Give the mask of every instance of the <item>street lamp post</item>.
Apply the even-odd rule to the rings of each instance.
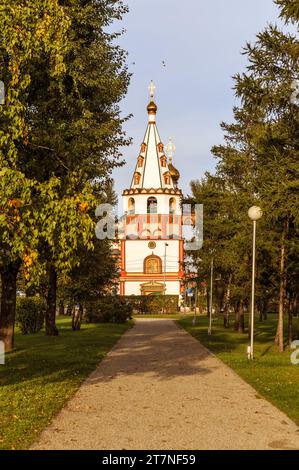
[[[164,304],[163,313],[165,313],[166,294],[166,259],[168,243],[165,243],[164,258]]]
[[[166,293],[166,258],[168,243],[165,243],[164,258],[164,296]]]
[[[213,278],[214,264],[214,260],[212,256],[211,260],[210,273],[210,293],[209,312],[209,323],[208,334],[211,335],[212,333],[212,317],[213,299]]]
[[[195,295],[194,304],[195,302],[194,309],[194,316],[192,322],[192,323],[195,327],[196,323],[196,318],[197,310],[198,294],[198,290],[196,286],[195,291]]]
[[[249,359],[253,360],[254,356],[254,322],[255,300],[255,281],[256,259],[256,223],[262,216],[262,211],[260,207],[256,206],[252,206],[248,211],[248,216],[253,222],[253,238],[252,261],[252,284],[251,299],[250,334],[250,347],[248,353]]]

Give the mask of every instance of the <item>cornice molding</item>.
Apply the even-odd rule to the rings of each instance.
[[[125,189],[122,194],[122,196],[132,195],[136,195],[140,194],[142,195],[151,194],[166,194],[182,196],[182,192],[180,189],[166,188],[161,188],[157,189],[151,188],[131,188],[129,189]]]

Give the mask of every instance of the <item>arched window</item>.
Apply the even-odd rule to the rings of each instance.
[[[150,214],[157,214],[157,199],[154,197],[149,197],[147,201],[147,213]]]
[[[138,159],[138,167],[141,168],[143,166],[144,158],[141,156],[139,156]]]
[[[128,214],[130,215],[134,215],[135,213],[135,202],[134,198],[129,198],[128,203]]]
[[[169,201],[169,213],[170,215],[174,215],[176,210],[176,202],[175,198],[170,198]]]
[[[146,150],[146,145],[147,144],[143,143],[141,145],[141,153],[144,153]]]
[[[144,259],[144,273],[149,274],[161,274],[162,272],[162,262],[161,258],[155,255],[151,255]]]

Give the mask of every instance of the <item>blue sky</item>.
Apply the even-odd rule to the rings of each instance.
[[[124,115],[132,113],[133,117],[125,126],[126,133],[133,138],[133,144],[124,150],[125,166],[114,171],[115,187],[119,195],[129,185],[141,142],[143,138],[147,122],[146,106],[148,102],[148,86],[151,79],[156,83],[156,102],[158,106],[157,124],[162,141],[167,145],[168,137],[172,136],[177,149],[174,158],[174,163],[181,173],[180,186],[185,193],[189,193],[189,180],[199,178],[208,170],[213,170],[215,161],[210,152],[211,147],[222,142],[222,133],[219,126],[220,121],[232,121],[232,108],[236,102],[234,97],[232,75],[245,69],[246,58],[240,54],[246,41],[253,41],[257,33],[263,29],[270,22],[278,22],[278,7],[270,0],[127,0],[130,12],[121,23],[115,24],[115,28],[125,27],[127,33],[117,42],[129,52],[128,62],[130,70],[133,74],[128,94],[121,104],[121,108]],[[166,66],[161,65],[164,60]]]

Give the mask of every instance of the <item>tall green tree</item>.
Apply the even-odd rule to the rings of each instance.
[[[12,1],[7,8],[3,6],[0,20],[5,26],[1,32],[1,49],[4,79],[8,95],[5,108],[1,109],[1,148],[3,159],[1,163],[3,194],[1,198],[4,208],[1,214],[3,251],[2,271],[5,275],[2,280],[1,336],[5,339],[7,351],[12,349],[15,305],[15,280],[21,265],[27,278],[34,273],[40,276],[46,272],[49,280],[45,294],[47,298],[46,333],[53,336],[58,333],[55,325],[57,274],[70,272],[79,262],[78,252],[82,246],[91,249],[95,226],[94,211],[97,204],[107,197],[105,191],[112,169],[120,163],[119,147],[129,143],[122,130],[124,120],[120,116],[119,102],[125,94],[129,79],[125,64],[126,54],[114,42],[118,35],[106,32],[106,28],[116,19],[120,19],[126,9],[121,2],[108,0],[90,1],[73,0],[67,1],[27,1]],[[21,224],[22,232],[16,224]],[[11,297],[6,300],[7,292]]]
[[[27,118],[27,107],[28,89],[32,79],[31,66],[33,58],[41,54],[47,57],[50,75],[56,77],[64,72],[63,58],[64,44],[64,35],[69,25],[68,19],[57,0],[38,0],[34,2],[25,2],[13,0],[8,3],[2,0],[0,4],[0,50],[1,78],[5,85],[5,105],[0,106],[0,206],[1,210],[0,221],[0,253],[1,293],[0,338],[4,341],[6,352],[13,349],[14,328],[16,293],[16,278],[21,264],[28,252],[34,252],[37,246],[38,226],[37,220],[38,216],[35,205],[35,191],[36,181],[23,172],[20,163],[20,147],[26,146],[30,129],[30,124]]]
[[[296,24],[299,20],[299,5],[298,0],[275,0],[275,3],[281,8],[280,17],[285,19],[286,22],[290,21]]]
[[[117,285],[118,275],[118,258],[114,258],[112,251],[110,242],[107,240],[104,242],[95,238],[93,241],[94,247],[92,251],[83,246],[78,254],[80,261],[80,265],[74,268],[64,279],[59,290],[60,296],[63,300],[72,304],[79,303],[83,305],[91,301],[97,300],[99,296],[111,291]]]
[[[121,117],[118,104],[126,93],[129,81],[129,76],[126,66],[126,53],[114,43],[119,34],[107,33],[107,27],[115,20],[119,20],[127,10],[120,1],[68,0],[60,2],[71,23],[65,42],[66,52],[64,56],[65,74],[58,79],[50,77],[46,58],[42,56],[33,64],[35,79],[30,88],[29,99],[29,114],[31,122],[31,132],[26,149],[24,149],[23,170],[26,174],[34,175],[42,183],[55,176],[61,183],[47,210],[46,222],[41,231],[40,258],[48,273],[49,283],[47,295],[48,305],[46,319],[46,334],[55,336],[58,332],[55,325],[57,276],[73,269],[79,261],[76,252],[82,245],[91,249],[94,232],[94,210],[97,204],[105,201],[106,188],[110,181],[112,169],[121,164],[119,147],[129,144],[121,127],[126,119]],[[75,212],[70,216],[69,207],[73,207]]]
[[[225,139],[224,144],[215,147],[211,150],[218,160],[216,175],[222,182],[227,198],[223,198],[221,188],[221,193],[220,212],[216,214],[215,224],[224,210],[237,230],[230,232],[228,245],[223,246],[224,259],[222,265],[229,264],[233,278],[242,301],[248,296],[248,283],[250,275],[250,258],[251,244],[249,226],[246,213],[250,205],[256,204],[261,206],[264,212],[263,220],[259,223],[258,250],[258,278],[261,296],[268,283],[271,287],[267,290],[275,294],[278,301],[278,323],[276,341],[281,352],[284,347],[284,319],[288,315],[289,323],[288,341],[292,339],[291,327],[292,315],[296,301],[295,287],[298,274],[294,268],[294,263],[298,263],[298,177],[299,113],[298,102],[294,94],[294,82],[299,76],[299,42],[295,35],[281,30],[275,26],[271,25],[258,35],[255,43],[245,45],[244,54],[249,59],[246,73],[234,75],[235,91],[240,104],[234,108],[235,121],[231,124],[222,123]],[[281,8],[281,16],[288,22],[298,25],[298,2],[280,0],[276,2]],[[198,188],[192,188],[194,193],[198,192]],[[270,293],[264,291],[264,298]],[[234,208],[230,213],[229,207]]]
[[[299,56],[298,41],[296,37],[279,31],[276,27],[270,26],[265,31],[258,35],[257,42],[253,45],[247,45],[245,52],[248,56],[250,63],[247,74],[236,76],[236,91],[246,109],[250,122],[247,128],[248,141],[252,148],[253,160],[253,168],[256,192],[259,196],[265,213],[266,220],[272,229],[273,235],[277,234],[279,238],[279,262],[277,268],[279,272],[279,317],[276,341],[281,352],[284,348],[283,323],[287,307],[287,298],[288,286],[291,281],[289,266],[291,253],[289,247],[290,238],[295,235],[299,217],[298,196],[298,181],[299,119],[298,106],[291,100],[293,80],[299,76],[299,67],[298,62]]]

